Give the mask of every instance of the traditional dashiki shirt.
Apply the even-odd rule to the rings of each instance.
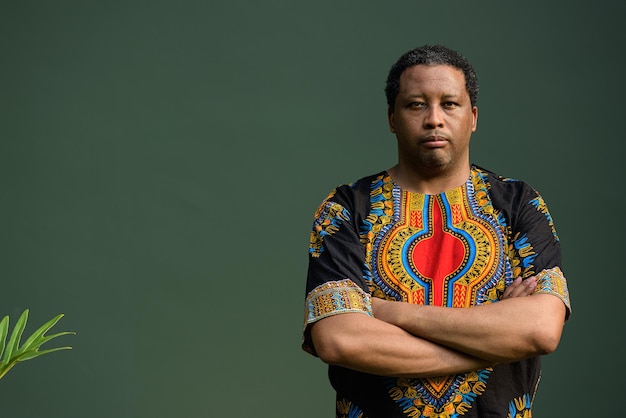
[[[570,303],[566,281],[562,272],[559,240],[551,217],[541,196],[524,182],[504,178],[473,165],[470,177],[464,185],[437,195],[427,195],[401,190],[385,172],[336,188],[317,210],[311,235],[303,349],[315,355],[307,326],[325,317],[350,312],[360,312],[372,316],[371,296],[412,303],[452,307],[464,307],[497,302],[508,285],[517,277],[538,276],[537,293],[547,293],[560,297],[570,313]],[[376,376],[336,366],[329,366],[329,378],[337,393],[336,417],[364,418],[425,417],[530,417],[533,398],[540,378],[540,358],[533,358],[462,374],[433,378],[401,378]]]

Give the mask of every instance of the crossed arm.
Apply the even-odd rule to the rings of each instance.
[[[490,366],[496,363],[516,361],[532,356],[546,354],[555,350],[560,338],[566,311],[563,302],[555,296],[547,294],[531,294],[537,284],[533,277],[523,281],[517,280],[507,288],[500,302],[468,308],[452,308],[418,305],[372,298],[374,317],[358,313],[347,313],[324,318],[313,325],[311,329],[312,341],[320,358],[325,362],[373,374],[403,377],[426,377],[466,372]]]

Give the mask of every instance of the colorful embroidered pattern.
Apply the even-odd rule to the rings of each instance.
[[[530,201],[530,204],[537,208],[537,210],[544,214],[544,215],[548,221],[549,225],[551,228],[554,238],[558,241],[559,239],[555,228],[554,223],[543,198],[538,194],[535,198]]]
[[[370,200],[372,208],[365,220],[360,233],[360,241],[365,247],[365,271],[368,283],[372,283],[372,256],[373,248],[378,245],[377,238],[382,231],[395,220],[394,213],[394,208],[397,204],[399,196],[399,191],[391,181],[388,175],[379,175],[372,184],[371,187]],[[377,288],[370,286],[370,292],[374,297],[385,298],[388,296],[383,289]]]
[[[346,280],[327,282],[319,286],[309,293],[306,300],[306,324],[312,323],[318,320],[338,313],[355,312],[365,313],[372,316],[370,296],[350,280]]]
[[[310,245],[309,252],[314,257],[319,257],[324,250],[323,243],[324,237],[335,233],[339,229],[341,222],[350,220],[350,215],[348,211],[340,205],[329,200],[334,195],[334,191],[316,213],[315,218],[314,227],[311,233],[310,240]]]
[[[507,418],[532,418],[531,406],[532,408],[532,399],[530,395],[524,394],[521,398],[516,398],[510,403],[509,408],[509,412]]]
[[[432,196],[401,191],[395,186],[388,175],[372,184],[371,204],[379,210],[370,216],[361,236],[372,267],[370,290],[373,295],[411,303],[453,307],[467,307],[496,301],[504,290],[506,281],[513,280],[505,251],[507,245],[504,230],[497,222],[483,180],[476,175],[466,185],[436,196]],[[449,416],[471,408],[472,401],[483,392],[489,375],[489,369],[468,374],[424,379],[399,379],[388,388],[390,394],[408,416]],[[378,227],[376,231],[368,230],[369,225]]]
[[[559,267],[553,267],[555,268],[541,271],[537,276],[537,286],[534,293],[543,294],[550,294],[559,297],[567,307],[571,307],[568,288],[566,279],[563,273]]]
[[[480,197],[486,194],[484,185],[477,181],[479,189],[479,199],[474,198],[472,183],[437,196],[403,192],[396,197],[391,192],[386,195],[394,200],[381,201],[380,189],[385,190],[385,186],[372,189],[372,201],[383,207],[393,207],[394,218],[385,219],[387,215],[377,217],[377,222],[372,225],[382,225],[374,241],[370,237],[372,231],[363,231],[368,237],[366,254],[371,255],[373,281],[371,291],[375,295],[383,294],[394,299],[412,303],[454,307],[468,307],[493,299],[484,293],[505,278],[507,263],[503,250],[506,246],[503,229],[492,215],[492,208],[489,200]],[[391,181],[388,176],[385,181],[388,185]]]
[[[458,376],[458,379],[450,379],[446,377],[423,379],[412,379],[402,378],[388,380],[392,384],[389,390],[390,395],[402,408],[405,415],[409,417],[456,417],[465,413],[471,408],[475,399],[485,391],[487,380],[492,369],[488,369],[473,372]]]
[[[513,270],[513,276],[526,278],[535,274],[534,269],[534,265],[533,263],[537,255],[527,237],[525,234],[516,233],[508,247],[508,255],[511,261]]]
[[[363,413],[358,407],[348,400],[342,399],[337,401],[336,412],[336,418],[366,418]]]

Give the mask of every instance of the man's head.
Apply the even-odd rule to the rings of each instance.
[[[398,163],[397,170],[391,174],[400,185],[403,180],[405,188],[412,181],[419,181],[422,185],[413,184],[414,191],[426,193],[438,193],[466,182],[470,170],[469,155],[469,146],[471,137],[477,126],[478,109],[475,105],[477,86],[475,74],[468,62],[459,54],[444,47],[437,46],[433,47],[427,46],[410,51],[402,56],[391,69],[387,86],[388,102],[388,119],[390,130],[396,137],[398,146]],[[430,178],[428,188],[422,181]]]
[[[478,83],[475,71],[467,59],[457,52],[443,46],[437,45],[434,46],[427,45],[411,50],[402,55],[394,65],[390,69],[387,79],[385,91],[389,108],[393,110],[400,86],[400,78],[403,72],[408,68],[418,65],[425,65],[429,66],[440,65],[447,65],[458,69],[462,71],[465,77],[465,84],[472,106],[476,106],[478,93]]]

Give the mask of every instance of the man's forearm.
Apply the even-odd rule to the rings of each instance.
[[[491,366],[489,362],[444,346],[416,337],[396,326],[366,315],[357,313],[347,313],[324,318],[312,326],[311,334],[317,353],[324,362],[372,374],[399,377],[430,377],[467,372]]]
[[[547,354],[555,349],[560,338],[565,316],[565,308],[561,300],[551,295],[539,294],[526,297],[517,297],[500,301],[496,303],[468,308],[453,308],[428,306],[378,300],[373,301],[374,315],[381,320],[397,326],[416,336],[491,362],[507,362],[520,360],[535,355]]]

